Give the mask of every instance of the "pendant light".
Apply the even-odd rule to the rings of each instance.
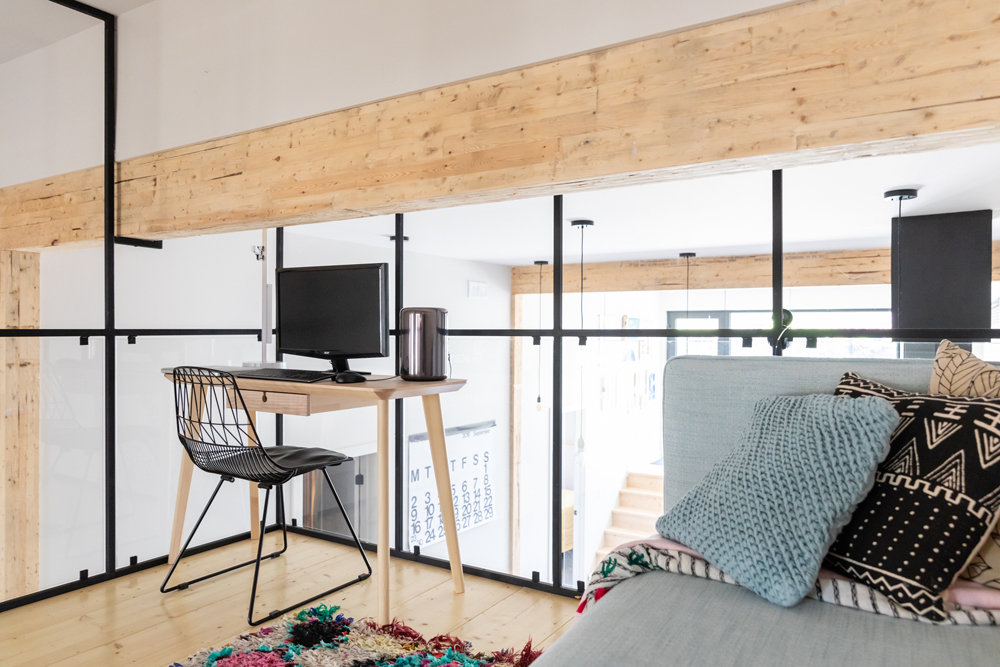
[[[680,257],[685,259],[686,267],[686,284],[685,288],[686,298],[686,306],[685,319],[689,319],[690,293],[690,259],[696,257],[696,253],[692,252],[680,253]]]
[[[583,302],[584,282],[584,233],[586,228],[594,226],[593,220],[587,219],[572,219],[571,226],[579,228],[581,233],[580,268],[580,328],[584,329],[584,306]],[[586,345],[586,336],[580,336],[580,345]]]
[[[579,228],[581,233],[580,268],[580,328],[584,330],[584,306],[583,302],[584,292],[584,233],[587,228],[594,225],[593,220],[587,219],[575,219],[570,221],[573,227]],[[580,365],[580,411],[579,434],[577,445],[578,455],[582,455],[585,449],[585,443],[583,434],[584,428],[584,370],[582,362]],[[579,345],[586,345],[587,340],[585,336],[580,336],[579,341]],[[579,459],[578,465],[583,460]]]
[[[918,195],[918,191],[915,189],[896,189],[894,190],[886,191],[883,198],[891,200],[895,198],[898,202],[898,217],[902,219],[901,210],[902,201],[916,199]]]
[[[537,260],[533,263],[539,267],[538,309],[538,328],[542,329],[542,285],[543,267],[549,263],[544,260]],[[537,387],[536,411],[540,412],[542,408],[541,403],[541,341],[540,337],[536,337],[534,343],[538,348],[538,359],[537,370],[538,374]]]

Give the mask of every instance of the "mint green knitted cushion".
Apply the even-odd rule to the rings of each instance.
[[[695,549],[745,587],[775,603],[789,607],[801,600],[814,584],[826,551],[872,486],[877,465],[888,453],[890,437],[900,418],[889,402],[877,397],[849,398],[827,395],[768,397],[757,402],[750,422],[737,445],[706,477],[657,522],[658,533]]]

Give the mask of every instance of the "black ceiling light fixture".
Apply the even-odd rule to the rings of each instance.
[[[916,199],[918,195],[918,190],[911,188],[905,188],[886,191],[883,195],[885,199],[898,201],[898,217],[901,218],[901,209],[902,201]]]
[[[541,352],[541,336],[536,336],[533,340],[534,345],[538,346],[538,376],[537,383],[538,389],[536,403],[536,411],[541,411]],[[544,260],[537,260],[533,263],[539,267],[539,280],[538,299],[539,303],[538,320],[538,328],[542,329],[542,287],[543,267],[549,264]]]
[[[580,328],[584,330],[584,306],[583,302],[584,284],[584,233],[587,228],[594,226],[594,221],[590,219],[584,219],[571,219],[571,226],[575,227],[580,229],[581,235],[580,268],[581,277],[580,280]],[[579,340],[579,345],[586,345],[587,340],[585,336],[581,336]]]
[[[685,289],[686,295],[686,306],[685,319],[689,319],[690,279],[690,260],[696,257],[696,253],[692,252],[684,252],[679,254],[681,258],[685,259],[686,267],[686,285]]]

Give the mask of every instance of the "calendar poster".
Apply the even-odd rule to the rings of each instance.
[[[493,444],[496,422],[490,421],[445,430],[452,498],[458,532],[462,533],[495,519],[493,473],[496,463],[493,457]],[[408,470],[407,515],[409,547],[429,545],[444,540],[444,529],[427,433],[410,435],[408,441],[409,462]]]

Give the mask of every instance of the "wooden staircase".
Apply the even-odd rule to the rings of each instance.
[[[626,485],[619,493],[619,501],[612,513],[611,525],[605,530],[603,543],[596,555],[595,562],[603,560],[611,550],[625,542],[649,537],[656,533],[655,523],[663,513],[663,476],[644,473],[628,473]]]

